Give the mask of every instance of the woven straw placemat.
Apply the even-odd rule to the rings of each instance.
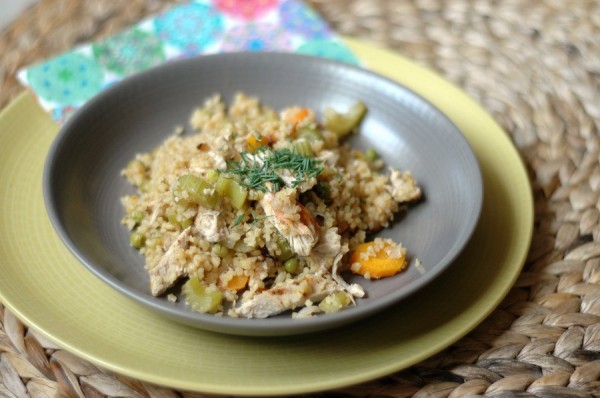
[[[509,397],[600,397],[600,2],[592,0],[310,0],[312,4],[339,33],[378,43],[401,53],[434,70],[466,91],[494,117],[513,139],[531,173],[535,199],[535,233],[527,263],[516,284],[499,308],[471,333],[441,353],[409,369],[378,380],[334,392],[310,395],[314,397],[457,397],[470,396]],[[16,69],[69,49],[75,44],[109,36],[144,17],[177,2],[165,0],[43,0],[0,33],[0,109],[23,90],[15,79]],[[162,389],[106,372],[60,349],[23,326],[10,312],[0,305],[0,397],[19,397],[28,391],[31,396],[142,397],[203,397],[208,396]]]

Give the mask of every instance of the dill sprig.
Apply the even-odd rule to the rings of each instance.
[[[292,175],[294,179],[291,183],[292,188],[296,187],[310,178],[318,176],[323,170],[321,161],[294,153],[288,149],[274,150],[268,147],[261,147],[253,154],[246,152],[240,152],[241,160],[228,162],[228,167],[225,172],[231,174],[237,175],[240,179],[240,184],[247,188],[266,192],[269,185],[272,191],[276,192],[286,185],[284,180],[276,171],[288,170]]]

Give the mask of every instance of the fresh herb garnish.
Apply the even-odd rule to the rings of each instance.
[[[231,226],[231,228],[235,227],[241,223],[245,215],[245,213],[242,213],[238,215],[238,216],[234,221],[234,222]]]
[[[241,161],[230,161],[225,172],[239,177],[241,185],[247,188],[266,192],[269,186],[272,191],[276,192],[285,186],[288,185],[294,188],[312,177],[318,176],[323,170],[321,161],[294,153],[288,149],[274,150],[268,147],[261,147],[252,154],[248,152],[241,152]],[[286,169],[293,179],[287,185],[281,175]]]

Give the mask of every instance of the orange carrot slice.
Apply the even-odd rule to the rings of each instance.
[[[359,245],[351,256],[351,272],[358,274],[370,279],[378,279],[394,275],[406,268],[406,250],[400,245],[396,245],[392,240],[377,238],[373,241]]]
[[[268,137],[262,136],[258,138],[253,135],[249,135],[246,141],[246,144],[248,152],[253,153],[259,148],[259,147],[268,145],[269,142],[267,138]]]
[[[291,123],[296,124],[303,120],[304,119],[309,115],[309,109],[307,108],[301,108],[295,112],[290,115],[286,120]]]
[[[237,291],[241,290],[246,287],[247,283],[248,283],[249,277],[245,275],[236,275],[231,278],[227,284],[227,289],[230,290]]]

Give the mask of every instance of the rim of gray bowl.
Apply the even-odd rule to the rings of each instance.
[[[174,60],[128,77],[120,82],[105,89],[81,107],[60,129],[53,141],[47,154],[43,172],[43,196],[47,213],[53,227],[65,246],[86,269],[120,293],[137,302],[143,307],[152,309],[176,321],[209,331],[246,336],[277,336],[301,334],[322,331],[360,320],[386,309],[418,291],[441,275],[461,253],[473,235],[480,217],[483,204],[483,185],[482,174],[478,162],[470,144],[452,121],[428,100],[418,93],[395,81],[364,68],[314,56],[289,53],[272,52],[256,53],[233,53],[203,55],[181,60]],[[476,206],[473,210],[470,222],[467,226],[464,242],[459,246],[454,248],[444,259],[445,265],[424,276],[397,294],[388,295],[364,306],[355,306],[336,313],[304,319],[297,319],[274,317],[263,319],[254,319],[223,317],[189,311],[181,311],[167,304],[166,300],[158,301],[154,297],[134,291],[111,274],[96,267],[90,258],[80,251],[67,232],[56,210],[58,205],[52,187],[52,179],[56,172],[57,162],[56,154],[69,136],[73,133],[73,129],[89,110],[94,108],[97,104],[108,100],[134,82],[138,82],[160,76],[163,70],[189,64],[210,62],[217,59],[227,59],[231,62],[243,62],[248,59],[255,59],[283,58],[291,59],[300,58],[334,68],[346,69],[405,91],[426,104],[457,131],[458,137],[469,149],[477,179],[474,193]]]

